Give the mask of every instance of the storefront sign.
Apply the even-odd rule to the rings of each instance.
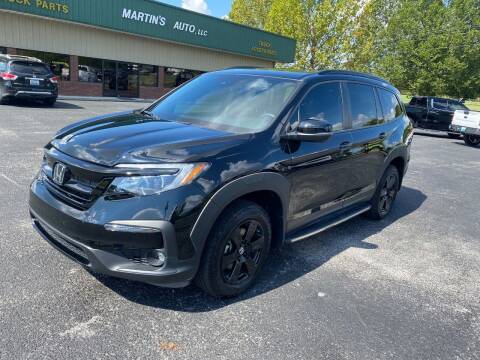
[[[0,9],[9,10],[106,28],[170,41],[185,44],[250,56],[281,62],[293,62],[295,49],[295,41],[291,39],[201,14],[185,10],[151,0],[0,0]]]

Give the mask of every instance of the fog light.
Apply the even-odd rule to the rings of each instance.
[[[153,249],[148,252],[147,261],[150,265],[156,267],[160,267],[164,265],[166,258],[165,253],[164,255],[163,250],[159,249]]]

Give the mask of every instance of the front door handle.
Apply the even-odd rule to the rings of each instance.
[[[347,141],[340,143],[340,150],[344,151],[350,149],[352,147],[352,143],[348,141]]]
[[[385,139],[386,135],[386,134],[387,133],[383,132],[379,134],[379,139],[383,139],[381,140]]]

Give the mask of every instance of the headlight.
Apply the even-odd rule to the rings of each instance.
[[[128,194],[141,196],[157,194],[161,192],[177,188],[181,186],[189,184],[197,178],[202,173],[208,169],[209,165],[206,163],[197,163],[195,164],[122,164],[115,166],[130,171],[135,174],[144,171],[150,175],[135,175],[124,177],[118,177],[113,180],[108,190],[108,194]]]

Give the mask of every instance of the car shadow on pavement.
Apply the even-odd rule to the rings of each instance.
[[[420,131],[416,130],[414,134],[414,135],[419,136],[429,137],[434,138],[438,138],[451,139],[447,134],[446,132],[441,132],[437,133],[425,131],[425,132]]]
[[[419,190],[404,186],[398,195],[396,203],[389,216],[383,220],[377,221],[370,220],[363,216],[358,217],[311,238],[297,243],[285,245],[282,249],[274,251],[269,257],[256,284],[244,294],[232,299],[216,299],[211,297],[192,285],[182,289],[168,289],[146,284],[119,279],[97,274],[92,274],[99,281],[109,288],[128,300],[147,306],[177,311],[190,312],[207,312],[266,293],[298,279],[304,275],[318,268],[340,253],[351,248],[360,248],[374,251],[378,246],[365,240],[380,232],[385,228],[418,209],[426,199],[426,195]]]
[[[49,106],[41,103],[42,102],[23,100],[25,101],[17,101],[19,100],[10,102],[7,106],[15,107],[32,108],[58,109],[85,109],[82,107],[68,102],[62,101],[57,101],[53,106]]]
[[[468,145],[462,140],[460,141],[451,142],[456,144],[457,145],[458,145],[469,148],[476,149],[480,149],[480,146],[475,146],[477,147]]]

